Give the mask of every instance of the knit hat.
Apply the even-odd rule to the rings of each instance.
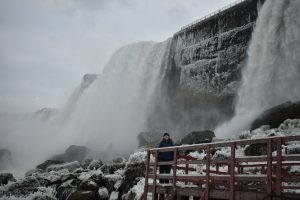
[[[170,137],[169,132],[168,134],[167,132],[163,134],[163,137],[167,135],[168,136]]]

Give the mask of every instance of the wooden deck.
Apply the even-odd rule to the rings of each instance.
[[[145,179],[145,185],[143,199],[147,200],[148,193],[152,193],[152,200],[164,200],[187,199],[191,197],[194,199],[237,199],[249,200],[262,199],[300,199],[300,172],[295,172],[291,173],[289,169],[292,167],[300,167],[300,154],[285,154],[285,144],[300,141],[300,136],[289,136],[287,137],[272,137],[253,140],[240,140],[203,144],[164,148],[151,149],[147,150],[147,163]],[[247,145],[258,145],[265,150],[265,155],[257,156],[247,156],[239,157],[236,153],[237,148]],[[157,162],[158,152],[174,151],[174,160],[169,162]],[[226,147],[230,150],[230,154],[229,158],[212,158],[211,151]],[[157,172],[160,165],[173,165],[172,174],[158,174]],[[195,150],[205,152],[206,156],[202,159],[193,158],[186,153]],[[171,184],[159,184],[158,179],[169,179]],[[204,169],[200,172],[194,168],[200,166]]]

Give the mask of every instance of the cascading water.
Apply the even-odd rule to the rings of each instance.
[[[43,122],[30,116],[16,120],[18,126],[1,134],[0,147],[8,149],[12,151],[14,160],[17,160],[18,171],[30,168],[43,161],[56,153],[61,153],[70,145],[74,144],[79,145],[85,145],[92,149],[103,151],[108,150],[108,156],[112,156],[115,151],[120,155],[130,153],[137,145],[137,135],[142,131],[147,130],[147,120],[153,109],[154,101],[159,96],[165,68],[166,68],[165,62],[170,51],[171,39],[170,39],[160,43],[150,42],[141,42],[128,45],[118,50],[111,58],[104,69],[103,73],[97,77],[90,86],[86,88],[78,87],[75,91],[64,108],[52,118]]]
[[[217,135],[224,137],[239,133],[241,131],[248,128],[253,119],[260,113],[269,108],[289,100],[294,101],[300,100],[300,58],[299,54],[300,50],[300,1],[296,0],[267,0],[264,4],[259,13],[257,22],[248,51],[248,60],[242,75],[242,84],[239,89],[238,98],[235,110],[235,116],[228,122],[223,124],[216,129]]]

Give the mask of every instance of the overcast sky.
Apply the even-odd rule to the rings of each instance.
[[[44,107],[61,107],[68,96],[79,83],[84,73],[100,73],[112,53],[121,46],[132,42],[149,40],[154,41],[162,41],[170,37],[183,26],[230,3],[235,0],[0,0],[0,113],[14,113],[34,111]]]

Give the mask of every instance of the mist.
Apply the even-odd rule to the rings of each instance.
[[[300,50],[299,40],[300,34],[300,21],[298,9],[300,8],[300,1],[278,1],[266,1],[261,10],[257,22],[248,51],[248,57],[246,65],[242,75],[242,83],[239,89],[238,98],[235,109],[235,115],[230,121],[223,124],[216,128],[216,133],[221,137],[226,137],[236,135],[244,130],[248,130],[252,121],[260,114],[266,110],[272,107],[288,101],[296,102],[300,100],[300,91],[299,87],[300,83],[300,61],[298,53]]]
[[[126,156],[137,147],[137,134],[148,129],[147,122],[153,106],[154,99],[159,99],[161,94],[160,90],[166,66],[163,61],[169,50],[171,36],[182,26],[231,2],[227,0],[219,1],[198,1],[194,0],[187,3],[180,1],[88,1],[81,1],[71,0],[62,2],[29,0],[30,1],[5,0],[0,2],[0,22],[1,26],[0,37],[1,47],[0,61],[0,138],[0,149],[7,149],[12,153],[11,170],[16,174],[21,174],[54,155],[61,153],[70,145],[85,145],[92,149],[112,155]],[[97,78],[87,87],[83,88],[80,82],[83,76],[88,73],[98,74]],[[148,42],[132,43],[145,40],[165,42]]]

